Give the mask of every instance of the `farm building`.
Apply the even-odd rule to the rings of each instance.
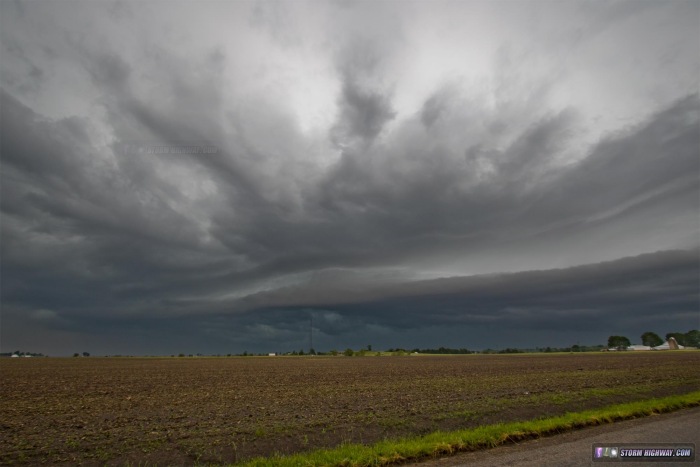
[[[655,350],[672,350],[685,349],[685,347],[677,343],[676,339],[672,337],[670,337],[667,341],[667,342],[663,344],[653,348]]]
[[[627,350],[632,351],[660,350],[681,350],[687,348],[677,343],[676,338],[670,337],[666,342],[658,346],[654,347],[647,346],[643,345],[634,345],[627,347]],[[609,350],[615,350],[614,348]]]
[[[634,351],[641,351],[652,350],[652,347],[643,345],[632,345],[627,348],[627,350]]]

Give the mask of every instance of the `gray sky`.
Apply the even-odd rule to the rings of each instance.
[[[309,319],[313,315],[316,350],[352,347],[537,347],[604,343],[611,334],[627,335],[635,343],[643,331],[683,332],[700,327],[700,3],[679,1],[242,2],[0,1],[1,289],[1,349],[49,353],[140,354],[259,352],[307,349]]]

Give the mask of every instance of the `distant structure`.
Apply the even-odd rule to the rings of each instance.
[[[667,341],[667,342],[659,346],[653,348],[653,350],[680,350],[685,349],[685,347],[677,343],[676,339],[674,337],[670,337]]]
[[[652,347],[641,345],[634,345],[627,347],[627,350],[634,351],[660,350],[682,350],[687,348],[677,343],[675,337],[669,337],[668,341],[656,347]],[[616,350],[614,349],[608,349],[611,350]]]
[[[628,347],[627,350],[634,351],[643,351],[652,350],[652,347],[643,345],[632,345]]]

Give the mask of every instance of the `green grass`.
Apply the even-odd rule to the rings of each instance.
[[[267,458],[257,458],[240,465],[251,467],[278,466],[325,466],[360,467],[383,466],[405,461],[494,447],[511,442],[527,439],[531,439],[585,427],[672,411],[689,407],[700,406],[700,390],[688,394],[615,405],[599,409],[567,414],[551,418],[484,426],[473,429],[448,432],[436,432],[425,436],[383,441],[369,446],[358,444],[345,444],[335,448],[287,456],[275,456]]]

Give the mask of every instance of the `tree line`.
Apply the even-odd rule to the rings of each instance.
[[[700,347],[700,331],[696,330],[691,330],[686,333],[672,332],[665,334],[665,341],[657,334],[651,331],[644,332],[641,336],[642,345],[652,347],[656,347],[673,337],[679,345],[686,347]],[[615,348],[619,350],[623,350],[632,345],[629,339],[625,336],[611,335],[608,339],[608,348]]]

